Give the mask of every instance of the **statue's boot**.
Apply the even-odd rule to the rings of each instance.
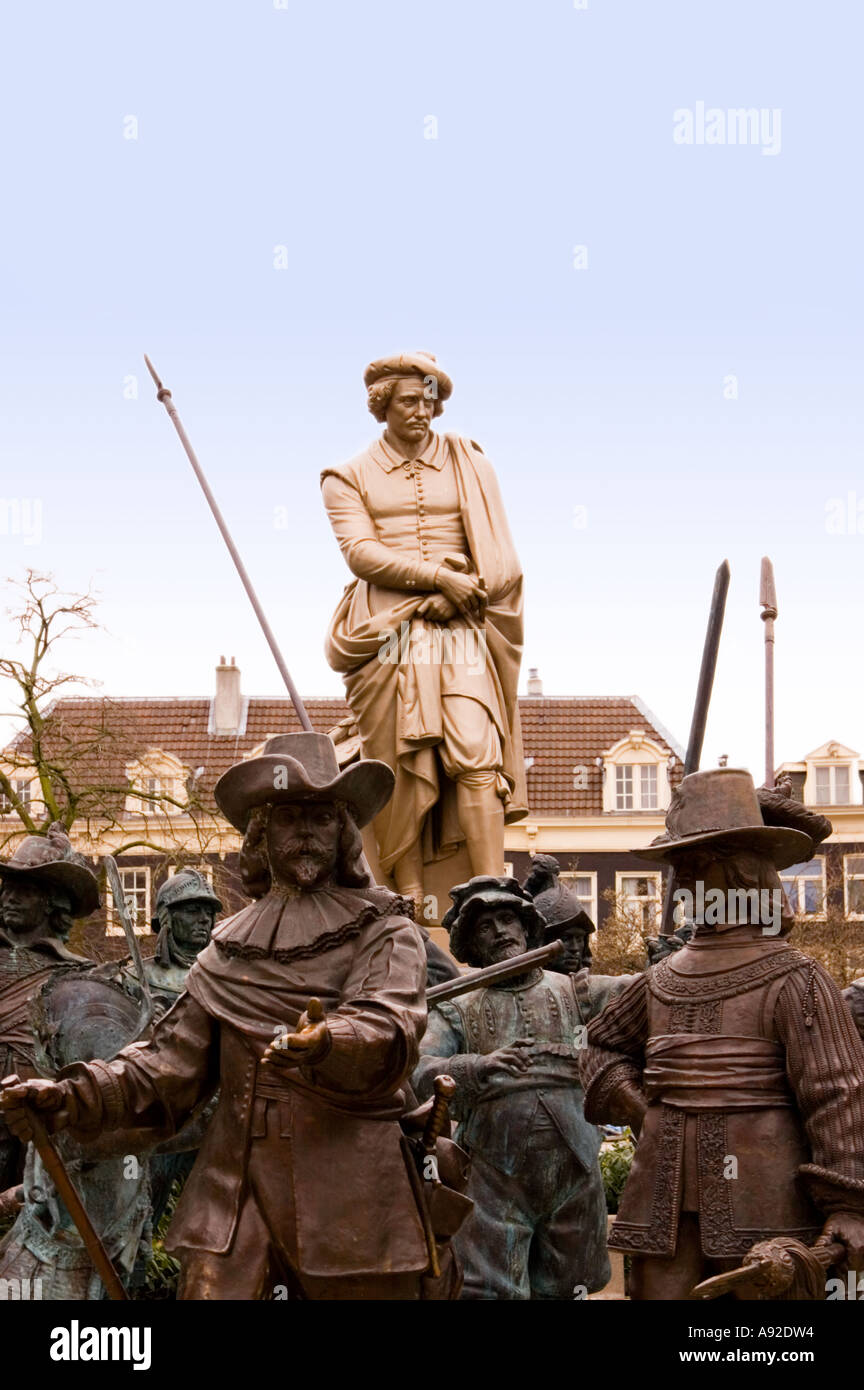
[[[399,894],[414,901],[418,920],[423,906],[424,897],[423,882],[423,861],[419,845],[416,845],[393,866],[393,877]]]
[[[470,860],[472,876],[483,875],[500,876],[504,871],[504,808],[497,791],[497,773],[492,771],[472,773],[458,779],[456,786],[458,816]]]

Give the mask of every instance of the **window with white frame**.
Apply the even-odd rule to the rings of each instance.
[[[126,770],[130,785],[126,800],[126,811],[130,814],[140,816],[173,815],[182,814],[182,806],[174,805],[175,800],[182,802],[187,773],[176,758],[157,749],[152,749],[137,762],[129,765]]]
[[[597,872],[575,872],[563,872],[558,876],[562,882],[566,882],[568,888],[576,897],[584,910],[596,925],[597,919]]]
[[[118,866],[125,902],[136,935],[146,935],[150,930],[151,909],[150,898],[150,867],[122,867]],[[106,935],[111,936],[124,936],[123,925],[109,888]]]
[[[670,803],[670,771],[675,759],[668,751],[642,730],[635,729],[602,754],[603,810],[607,813],[649,813],[661,811]]]
[[[619,764],[615,766],[615,809],[620,811],[633,810],[658,810],[658,773],[657,764]]]
[[[660,872],[635,874],[616,872],[616,895],[621,911],[643,932],[655,932],[659,924],[662,901],[662,876]]]
[[[197,863],[185,863],[180,870],[176,864],[169,863],[166,870],[166,880],[174,877],[178,872],[182,872],[188,869],[193,869],[203,876],[212,890],[214,886],[213,879],[213,869],[211,865],[205,861]],[[505,873],[509,872],[505,864]]]
[[[825,879],[825,861],[823,856],[818,856],[810,861],[793,865],[780,872],[781,882],[786,893],[792,913],[797,917],[821,917],[825,915],[826,888]]]
[[[816,805],[847,805],[851,804],[850,777],[849,765],[835,764],[833,765],[817,765],[814,769]]]
[[[847,918],[860,920],[864,918],[864,854],[844,856],[844,888],[845,914]]]

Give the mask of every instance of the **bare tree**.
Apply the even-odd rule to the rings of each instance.
[[[62,592],[51,576],[28,569],[22,581],[7,581],[19,598],[9,612],[18,637],[15,653],[0,657],[0,688],[3,698],[2,714],[18,723],[18,731],[0,755],[0,792],[3,814],[0,824],[0,850],[25,833],[38,834],[54,821],[95,847],[108,832],[125,832],[114,852],[117,856],[139,848],[150,849],[176,865],[199,860],[218,839],[219,818],[193,773],[181,788],[165,788],[156,776],[133,788],[126,777],[126,767],[137,760],[146,768],[146,733],[133,710],[123,701],[100,696],[77,699],[63,698],[68,686],[95,688],[96,682],[56,668],[57,648],[76,637],[100,628],[94,615],[98,601],[94,593],[72,594]],[[133,793],[144,828],[131,832],[127,802]],[[38,782],[38,797],[31,793]]]
[[[645,968],[647,959],[645,910],[642,904],[635,904],[622,894],[608,888],[601,896],[609,909],[592,941],[593,969],[595,973],[613,975],[639,972]],[[650,924],[655,932],[659,924],[659,915],[656,924]]]

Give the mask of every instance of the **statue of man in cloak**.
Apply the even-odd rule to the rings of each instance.
[[[364,373],[370,412],[385,427],[381,438],[348,462],[322,473],[323,502],[353,578],[334,613],[327,639],[327,660],[344,677],[348,700],[359,727],[363,755],[385,762],[395,772],[395,794],[373,822],[380,866],[402,895],[422,902],[426,867],[465,848],[472,875],[500,875],[504,868],[504,825],[526,815],[526,790],[516,690],[522,649],[522,578],[494,470],[477,443],[454,434],[439,435],[429,427],[452,392],[452,381],[429,353],[414,352],[372,361]]]

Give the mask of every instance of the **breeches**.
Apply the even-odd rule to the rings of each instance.
[[[485,706],[467,695],[445,695],[442,700],[443,737],[438,749],[442,765],[447,776],[453,780],[463,779],[478,786],[496,783],[495,773],[502,767],[503,755],[499,733]]]
[[[484,1161],[481,1154],[474,1152],[468,1194],[475,1202],[474,1211],[452,1242],[465,1274],[462,1299],[485,1300],[571,1299],[603,1287],[611,1277],[606,1245],[607,1217],[604,1190],[598,1165],[587,1173],[554,1129],[539,1129],[530,1138],[522,1166],[510,1177]]]
[[[231,1249],[225,1254],[194,1250],[179,1251],[181,1267],[178,1300],[411,1300],[420,1299],[421,1281],[419,1274],[369,1274],[340,1277],[312,1277],[299,1272],[293,1185],[290,1179],[291,1139],[281,1131],[279,1102],[268,1102],[266,1109],[266,1134],[251,1141],[246,1188]],[[321,1220],[327,1220],[327,1201],[320,1202]]]

